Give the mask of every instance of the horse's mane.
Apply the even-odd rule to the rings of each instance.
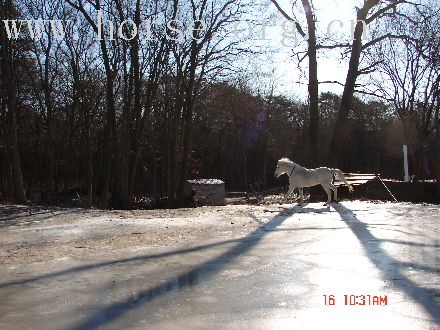
[[[291,165],[295,164],[294,162],[289,159],[285,157],[281,159],[277,162],[279,163],[287,165]]]

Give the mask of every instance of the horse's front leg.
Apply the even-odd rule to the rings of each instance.
[[[290,185],[288,190],[286,194],[286,197],[290,196],[297,187],[293,185]]]
[[[332,184],[330,184],[330,190],[332,190],[334,195],[334,202],[336,203],[340,202],[338,201],[337,192],[337,187]]]

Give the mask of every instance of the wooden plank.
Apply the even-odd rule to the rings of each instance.
[[[363,184],[371,180],[363,180],[349,181],[347,180],[348,184],[349,182],[350,184],[355,186]],[[345,185],[345,183],[341,181],[339,181],[334,183],[335,186]]]
[[[365,179],[368,180],[373,179],[376,177],[374,176],[346,176],[344,177],[348,180],[361,180]]]
[[[353,173],[345,173],[344,176],[347,182],[351,184],[352,185],[360,185],[372,180],[377,176],[373,174]],[[334,184],[336,185],[334,186],[339,186],[344,184],[342,180],[336,179]]]

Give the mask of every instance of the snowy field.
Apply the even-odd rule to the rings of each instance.
[[[206,328],[213,324],[226,329],[280,329],[298,325],[305,329],[332,324],[342,329],[353,327],[364,328],[436,329],[440,318],[440,206],[419,204],[348,201],[326,207],[321,203],[299,205],[234,205],[188,209],[139,211],[110,211],[75,209],[42,208],[8,205],[0,206],[0,329],[44,328],[49,329],[137,328],[141,329]],[[374,306],[373,296],[386,298],[387,306]],[[367,307],[356,306],[356,299],[367,299]],[[335,299],[332,306],[326,298],[331,295]]]

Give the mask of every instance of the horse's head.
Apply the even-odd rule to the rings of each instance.
[[[293,163],[288,159],[287,158],[283,158],[279,160],[278,160],[276,168],[274,173],[274,177],[278,177],[285,173],[287,174]]]

